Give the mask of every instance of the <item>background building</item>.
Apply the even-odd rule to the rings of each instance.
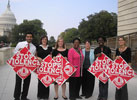
[[[118,36],[123,35],[124,35],[137,32],[137,0],[118,0]]]
[[[10,1],[8,0],[8,3],[6,11],[1,15],[0,16],[0,36],[5,36],[3,35],[9,36],[10,33],[12,28],[16,25],[16,19],[10,8]]]

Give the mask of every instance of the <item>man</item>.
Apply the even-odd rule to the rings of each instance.
[[[97,40],[97,41],[99,45],[100,46],[96,48],[94,52],[95,58],[99,57],[101,55],[101,51],[102,52],[107,55],[107,56],[111,58],[111,52],[110,48],[104,45],[105,41],[106,43],[106,38],[100,36]],[[108,96],[108,81],[105,85],[103,82],[99,81],[99,92],[98,99],[96,100],[107,100]]]
[[[22,80],[16,73],[16,81],[15,85],[14,96],[15,100],[20,100],[20,96],[21,98],[21,100],[29,100],[27,97],[30,83],[31,75],[30,75],[25,79],[23,81],[23,88],[22,85]],[[26,37],[25,35],[26,39],[26,41],[20,42],[18,43],[14,51],[14,54],[17,53],[17,52],[25,47],[27,47],[32,54],[35,55],[36,51],[36,47],[31,43],[33,38],[33,34],[29,33],[26,33]],[[22,89],[22,94],[21,91],[21,86],[23,90]]]

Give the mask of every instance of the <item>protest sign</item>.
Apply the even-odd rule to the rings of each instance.
[[[71,65],[73,64],[71,64],[60,54],[59,53],[56,57],[55,61],[59,67],[61,71],[60,73],[61,73],[60,77],[57,78],[56,81],[58,84],[58,85],[62,85],[72,74],[76,71],[76,68]]]
[[[109,66],[105,72],[109,77],[109,78],[112,82],[112,84],[113,82],[115,86],[119,89],[124,86],[127,82],[128,81],[135,76],[135,73],[133,69],[128,65],[124,59],[120,56],[119,59],[117,59],[113,62],[111,66]]]
[[[33,71],[39,66],[40,66],[40,63],[36,57],[30,53],[30,52],[25,46],[24,48],[16,53],[13,57],[8,60],[7,59],[7,63],[11,66],[12,66],[13,69],[17,74],[20,78],[24,79],[28,77],[31,73]]]
[[[42,60],[41,65],[38,69],[38,77],[41,82],[47,87],[55,81],[55,79],[61,75],[62,71],[57,64],[52,58],[49,54],[45,59]]]
[[[113,61],[103,53],[101,53],[101,56],[97,57],[95,61],[93,63],[89,68],[88,71],[91,73],[101,81],[105,84],[108,80],[108,78],[104,72],[105,72],[105,71],[108,67],[109,66],[111,65]]]

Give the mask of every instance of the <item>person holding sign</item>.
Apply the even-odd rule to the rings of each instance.
[[[16,73],[16,81],[15,85],[14,96],[15,100],[20,100],[20,96],[21,96],[21,100],[29,100],[27,97],[30,83],[31,75],[30,75],[25,79],[23,81],[23,87],[21,86],[22,84],[22,80]],[[35,55],[36,51],[36,47],[32,44],[33,34],[31,33],[26,33],[26,37],[25,35],[26,39],[26,41],[20,42],[19,42],[15,48],[14,53],[15,54],[20,50],[24,48],[25,47],[27,47],[32,54]],[[21,87],[23,89],[21,93]]]
[[[119,58],[120,55],[131,67],[131,49],[130,48],[126,46],[126,41],[124,37],[119,37],[118,42],[120,47],[116,49],[116,59],[120,59]],[[128,100],[128,95],[127,84],[122,87],[123,88],[118,89],[116,88],[115,100]]]
[[[59,37],[56,43],[55,48],[52,53],[53,59],[56,59],[56,56],[60,53],[67,61],[68,53],[68,48],[67,50],[64,42],[64,40],[60,37]],[[65,100],[67,100],[68,99],[65,94],[66,90],[66,84],[65,82],[62,86],[62,98]],[[55,95],[54,99],[57,100],[58,98],[58,84],[55,82],[54,86],[55,90]]]
[[[48,38],[45,34],[44,36],[42,36],[40,40],[40,44],[37,48],[37,57],[40,62],[47,56],[50,54],[52,54],[52,47],[48,46]],[[38,81],[38,91],[37,96],[38,100],[48,100],[49,96],[49,87],[45,87],[41,81],[39,79]]]
[[[106,38],[101,36],[97,39],[97,41],[99,45],[100,46],[96,48],[94,52],[95,58],[95,59],[100,56],[101,56],[101,52],[102,52],[107,55],[107,56],[111,58],[111,52],[110,48],[104,45],[105,41],[106,43]],[[96,100],[107,100],[108,96],[108,81],[105,85],[103,82],[99,81],[99,92],[98,99]]]
[[[80,44],[81,42],[79,38],[75,38],[73,41],[73,48],[70,49],[68,53],[68,59],[71,64],[77,69],[75,73],[69,78],[69,96],[70,100],[76,100],[78,97],[78,99],[82,99],[83,98],[79,96],[80,89],[81,83],[82,71],[83,65],[83,61],[84,57],[81,49],[80,48]]]
[[[80,96],[85,96],[85,98],[87,98],[91,97],[94,89],[95,77],[95,76],[91,74],[88,70],[88,69],[90,66],[94,61],[94,49],[91,49],[91,44],[90,40],[86,40],[85,43],[85,47],[82,51],[84,56],[83,69],[82,84],[82,95]]]

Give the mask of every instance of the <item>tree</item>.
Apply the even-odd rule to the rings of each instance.
[[[27,21],[29,20],[24,20],[23,23],[20,24],[15,26],[12,30],[12,37],[11,42],[14,43],[19,43],[17,42],[25,40],[25,33],[32,33],[34,37],[33,42],[36,46],[37,45],[39,44],[40,37],[43,35],[47,35],[47,33],[43,28],[43,24],[40,20],[36,19],[37,20],[33,20]]]
[[[51,47],[55,47],[55,43],[56,41],[54,37],[55,36],[51,36],[49,40],[49,44]]]
[[[0,42],[9,43],[9,38],[6,36],[0,36]]]
[[[71,28],[67,29],[58,36],[60,36],[65,39],[63,40],[67,43],[71,43],[72,41],[75,37],[79,37],[79,34],[78,29],[74,28]]]
[[[110,13],[106,11],[102,10],[104,11],[102,11],[98,13],[92,14],[87,17],[88,19],[87,21],[83,19],[79,26],[78,27],[78,31],[79,29],[80,37],[83,39],[81,40],[86,40],[84,39],[88,38],[92,40],[95,40],[97,37],[102,35],[106,37],[106,38],[109,37],[116,36],[117,32],[117,14],[115,13]]]
[[[98,38],[98,37],[102,35],[106,37],[106,38],[109,37],[116,36],[117,32],[117,14],[112,12],[113,13],[110,13],[106,11],[103,10],[98,13],[92,14],[87,17],[87,20],[83,19],[82,20],[80,23],[80,26],[79,24],[78,29],[74,28],[71,28],[67,29],[59,35],[59,36],[63,37],[65,42],[72,42],[73,38],[77,37],[81,37],[80,38],[82,42],[86,40],[87,39],[94,40]]]

